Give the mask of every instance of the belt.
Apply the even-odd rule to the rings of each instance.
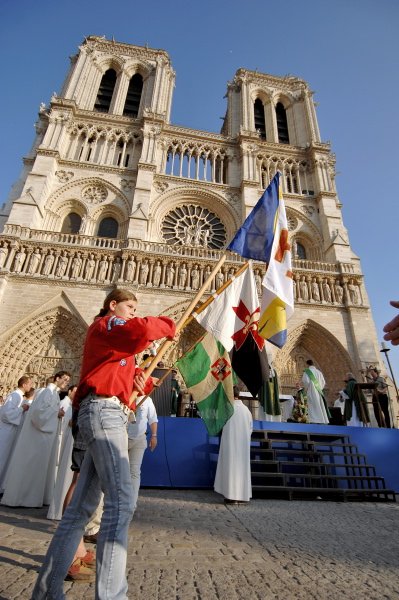
[[[117,404],[125,415],[132,418],[133,422],[136,420],[134,411],[131,410],[126,404],[122,403],[118,397],[114,396],[97,395],[97,394],[90,393],[88,397],[90,397],[94,399],[105,399],[108,401],[115,402],[113,403]]]

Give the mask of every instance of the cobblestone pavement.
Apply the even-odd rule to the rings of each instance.
[[[128,565],[129,599],[154,600],[292,600],[296,599],[311,600],[362,600],[399,599],[399,504],[355,503],[342,503],[315,501],[253,500],[249,505],[225,506],[218,495],[206,490],[159,490],[148,489],[141,492],[137,511],[130,529]],[[0,600],[29,600],[38,567],[56,525],[44,518],[48,509],[13,509],[0,506]],[[94,599],[93,585],[64,583],[68,599]]]

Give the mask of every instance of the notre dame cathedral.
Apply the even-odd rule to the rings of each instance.
[[[359,261],[350,246],[335,185],[335,158],[328,144],[321,141],[312,93],[306,81],[294,76],[278,77],[239,68],[227,86],[227,109],[220,134],[172,125],[170,119],[175,75],[167,52],[88,36],[73,57],[62,90],[39,108],[34,144],[23,161],[23,170],[0,214],[0,321],[1,387],[5,390],[15,387],[18,377],[28,371],[39,383],[60,368],[69,369],[77,381],[85,332],[108,292],[116,285],[133,289],[139,298],[139,314],[180,316],[278,169],[281,173],[293,254],[295,312],[289,323],[287,343],[281,351],[268,346],[284,392],[291,392],[301,375],[306,360],[311,357],[326,377],[330,401],[334,399],[348,370],[360,378],[367,366],[380,363],[377,338]],[[236,255],[229,255],[220,275],[209,287],[210,293],[241,266]],[[197,332],[192,324],[183,334],[168,363],[194,342]],[[254,264],[258,286],[266,265]]]

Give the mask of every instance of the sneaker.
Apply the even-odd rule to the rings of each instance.
[[[95,582],[95,572],[78,558],[73,562],[68,570],[67,575],[65,579],[68,581],[83,582]]]
[[[98,532],[97,533],[89,535],[90,534],[85,534],[83,537],[84,542],[93,544],[97,544]]]

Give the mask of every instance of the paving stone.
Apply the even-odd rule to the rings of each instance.
[[[352,503],[264,500],[253,500],[249,505],[226,507],[219,496],[208,490],[141,490],[137,511],[129,532],[128,567],[129,599],[142,600],[362,600],[399,600],[398,568],[399,564],[399,504]],[[28,600],[41,562],[55,527],[46,517],[47,509],[13,509],[0,506],[0,600]],[[65,586],[67,600],[89,600],[94,597],[94,584],[80,584],[68,582]]]

